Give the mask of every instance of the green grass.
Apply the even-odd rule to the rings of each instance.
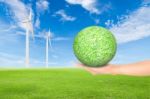
[[[94,76],[83,70],[79,69],[44,69],[31,69],[29,70],[25,69],[19,70],[15,69],[17,70],[0,70],[0,99],[150,99],[150,77],[143,77],[125,76],[117,75],[119,76],[105,75],[100,75]]]

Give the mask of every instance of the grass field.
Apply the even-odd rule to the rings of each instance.
[[[119,76],[103,75],[94,76],[83,70],[79,69],[32,69],[26,70],[28,69],[16,70],[0,70],[0,99],[150,99],[150,77],[142,77],[124,76],[118,75]]]

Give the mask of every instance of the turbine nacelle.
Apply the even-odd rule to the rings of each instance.
[[[50,46],[50,48],[52,48],[51,43],[52,34],[50,30],[49,28],[49,30],[46,34],[46,41],[47,39]]]
[[[31,33],[33,38],[34,38],[34,31],[32,22],[32,18],[33,14],[32,16],[32,11],[30,7],[29,16],[23,21],[21,22],[24,23],[26,28],[26,32],[27,31]]]

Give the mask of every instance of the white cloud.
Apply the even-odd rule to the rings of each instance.
[[[40,19],[40,14],[42,14],[46,11],[48,11],[49,7],[49,2],[46,0],[38,0],[36,3],[36,7],[37,17],[35,22],[35,26],[36,28],[40,28],[40,22],[41,24]]]
[[[99,14],[100,14],[100,11],[98,9],[96,3],[97,5],[97,0],[67,0],[65,1],[71,4],[76,4],[80,5],[86,10],[92,13]]]
[[[1,29],[0,32],[8,32],[12,30],[14,30],[18,27],[14,25],[10,25],[9,27]]]
[[[8,66],[6,67],[11,66],[20,67],[24,65],[24,59],[22,57],[18,56],[17,56],[3,52],[0,52],[0,62],[3,66],[4,67]]]
[[[24,29],[28,28],[25,26],[27,25],[21,22],[24,21],[29,15],[29,11],[30,7],[22,2],[21,0],[0,0],[0,2],[2,2],[6,4],[11,9],[7,10],[9,9],[6,9],[7,13],[8,13],[12,14],[10,15],[14,20],[17,24],[17,25],[23,29]],[[49,2],[46,0],[38,0],[36,3],[36,7],[37,17],[35,21],[34,25],[36,28],[40,28],[40,22],[41,24],[40,19],[40,14],[41,14],[48,10],[49,6]],[[32,10],[32,14],[34,17],[34,14]]]
[[[25,24],[20,21],[22,21],[26,19],[29,15],[29,10],[28,12],[29,7],[24,4],[24,3],[19,0],[0,0],[0,2],[2,2],[8,5],[13,14],[12,17],[14,17],[14,20],[17,22],[18,26],[24,29],[26,29],[27,28]]]
[[[35,22],[35,26],[36,28],[40,28],[40,23],[41,23],[39,18],[37,18]]]
[[[106,27],[110,27],[115,24],[112,23],[115,21],[111,20],[107,20],[105,23]]]
[[[72,39],[68,37],[64,37],[58,36],[59,37],[54,36],[54,33],[51,33],[51,38],[52,36],[51,40],[54,41],[66,41]],[[45,39],[45,33],[49,32],[47,31],[42,31],[41,33],[37,34],[34,35],[35,38],[44,39]],[[23,32],[18,32],[15,34],[19,35],[21,35],[25,36],[25,33]]]
[[[127,18],[125,15],[125,19],[123,19],[119,22],[117,23],[119,24],[112,24],[112,27],[109,29],[113,32],[117,39],[118,43],[124,43],[137,40],[142,39],[142,38],[150,36],[150,7],[146,6],[148,7],[142,7],[138,9],[132,13],[127,16]],[[110,23],[109,21],[108,23]]]
[[[1,66],[0,67],[7,68],[14,67],[25,68],[25,58],[21,56],[17,56],[12,54],[9,54],[4,52],[0,52],[0,63],[3,65]],[[36,59],[31,58],[30,61],[31,59],[30,64],[31,67],[40,66],[40,67],[45,65],[45,61],[41,61]],[[49,65],[57,65],[58,63],[57,62],[49,61]]]
[[[100,23],[100,19],[93,19],[96,25],[98,25]]]
[[[150,4],[150,0],[143,0],[143,4]]]
[[[47,10],[48,10],[49,6],[49,2],[46,0],[40,0],[36,2],[36,8],[38,12],[43,12]]]
[[[53,58],[57,59],[59,56],[56,55],[52,55]]]
[[[17,39],[15,31],[18,29],[17,26],[12,25],[2,21],[1,19],[0,21],[0,35],[1,33],[0,40],[0,47],[2,50],[2,45],[5,46],[7,44],[11,42],[12,43],[17,43],[18,42]],[[7,40],[6,38],[7,36]]]
[[[58,41],[66,41],[71,39],[67,37],[56,37],[51,40]]]
[[[60,10],[58,11],[53,15],[56,16],[60,16],[62,18],[60,20],[64,22],[65,21],[72,21],[76,20],[76,18],[68,15],[66,13],[64,10]]]

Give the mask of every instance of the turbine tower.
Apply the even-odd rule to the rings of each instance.
[[[45,60],[46,64],[46,68],[48,68],[48,62],[49,56],[48,58],[49,47],[49,45],[51,49],[52,48],[51,43],[51,33],[49,28],[49,32],[46,33],[46,62]]]
[[[29,68],[30,62],[30,47],[29,49],[30,43],[30,34],[31,32],[33,37],[34,35],[33,31],[32,18],[32,11],[30,8],[29,17],[28,15],[27,19],[24,19],[26,20],[22,23],[25,23],[26,27],[26,41],[25,54],[25,64],[27,68]]]

